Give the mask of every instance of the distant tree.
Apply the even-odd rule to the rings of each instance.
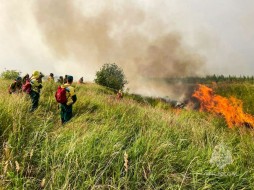
[[[20,74],[18,71],[14,70],[7,70],[3,72],[2,72],[0,76],[2,77],[0,78],[7,79],[16,79]]]
[[[96,82],[97,84],[111,88],[115,90],[119,90],[123,89],[125,84],[127,84],[127,83],[123,70],[118,66],[115,63],[111,64],[104,64],[100,70],[96,72],[95,84]]]

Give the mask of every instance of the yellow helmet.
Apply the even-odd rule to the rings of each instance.
[[[33,74],[34,79],[35,78],[39,78],[40,74],[40,72],[38,71],[34,71]]]

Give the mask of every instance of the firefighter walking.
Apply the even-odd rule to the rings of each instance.
[[[60,103],[60,107],[61,111],[60,112],[61,120],[62,124],[64,124],[69,121],[72,117],[72,105],[77,101],[77,97],[75,93],[75,88],[72,86],[71,86],[73,82],[73,76],[67,76],[67,83],[63,84],[58,90],[56,94],[56,98],[59,103]]]

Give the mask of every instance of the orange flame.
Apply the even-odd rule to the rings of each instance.
[[[229,128],[231,128],[234,126],[240,126],[247,125],[253,127],[254,127],[254,118],[253,116],[249,114],[245,114],[243,111],[243,105],[242,101],[233,97],[227,98],[217,95],[215,95],[212,89],[204,85],[199,85],[199,88],[194,92],[192,96],[198,99],[200,103],[200,110],[218,114],[223,116],[225,119],[227,123]]]

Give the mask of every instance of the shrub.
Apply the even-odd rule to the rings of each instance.
[[[1,73],[1,78],[6,79],[16,79],[20,74],[18,71],[14,70],[7,70]]]
[[[96,76],[95,83],[99,84],[100,85],[105,86],[112,89],[117,90],[123,89],[124,86],[127,82],[124,75],[123,70],[114,63],[115,64],[104,64],[100,70],[96,72]]]

